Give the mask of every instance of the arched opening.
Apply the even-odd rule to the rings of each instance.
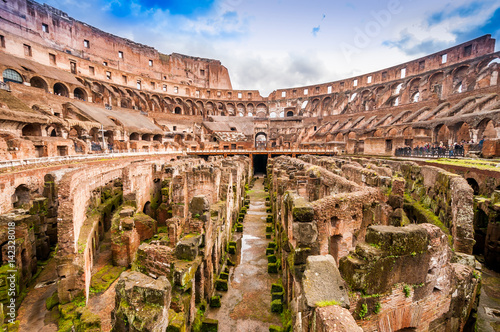
[[[181,114],[182,112],[181,108],[180,107],[176,107],[174,111],[175,114]]]
[[[134,140],[136,141],[140,140],[140,135],[137,133],[134,133],[130,134],[130,140]]]
[[[156,141],[161,142],[162,140],[162,135],[158,134],[156,135],[154,135],[153,140]]]
[[[483,120],[482,120],[478,127],[479,131],[478,132],[478,140],[486,139],[496,139],[497,135],[493,121],[489,119],[485,119]]]
[[[145,141],[151,141],[152,139],[152,135],[150,134],[143,134],[142,136],[142,140]]]
[[[79,88],[75,88],[74,91],[74,98],[77,99],[85,101],[86,99],[86,93],[83,89]]]
[[[286,117],[293,117],[294,115],[293,111],[289,111],[286,113]]]
[[[261,132],[262,133],[258,133],[255,137],[255,147],[265,149],[267,146],[267,136],[266,134]]]
[[[417,92],[413,94],[411,99],[413,103],[415,103],[419,101],[420,97],[420,94],[417,90]]]
[[[456,134],[456,142],[468,142],[471,140],[469,126],[467,123],[462,123],[462,124],[459,128]]]
[[[41,136],[41,129],[40,125],[36,124],[28,124],[24,126],[22,130],[22,136]]]
[[[473,190],[474,191],[474,195],[479,195],[479,190],[480,190],[478,182],[473,178],[467,178],[466,180]]]
[[[151,217],[153,217],[153,211],[151,207],[151,203],[149,201],[147,202],[146,202],[143,209],[143,213]]]
[[[441,144],[441,143],[446,146],[450,145],[449,144],[450,136],[450,132],[449,128],[445,125],[441,125],[441,126],[436,127],[435,132],[435,142]]]
[[[57,95],[67,97],[69,97],[68,89],[67,88],[64,84],[60,83],[56,83],[54,86],[54,94]]]
[[[12,200],[13,208],[25,208],[27,209],[31,200],[30,191],[28,187],[23,184],[17,187],[12,197]]]
[[[489,219],[488,215],[481,209],[477,209],[477,210],[474,214],[474,235],[475,243],[473,249],[473,255],[483,255],[484,253],[486,238]]]
[[[10,82],[21,84],[23,83],[23,79],[21,75],[16,71],[12,69],[7,69],[3,71],[3,80],[5,83]]]
[[[48,92],[48,84],[42,78],[38,77],[35,76],[30,79],[30,85],[33,87],[42,89]]]
[[[57,134],[57,130],[54,128],[49,128],[47,134],[49,134],[47,135],[51,137],[55,137],[59,136]]]

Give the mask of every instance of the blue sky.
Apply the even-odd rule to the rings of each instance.
[[[436,0],[367,0],[355,1],[333,0],[197,0],[47,0],[46,3],[67,12],[71,16],[108,32],[154,47],[164,53],[180,53],[195,56],[218,59],[228,68],[234,89],[258,89],[264,97],[275,89],[333,81],[381,69],[419,57],[489,33],[498,40],[497,50],[500,50],[500,0],[471,1],[467,0],[442,1]]]

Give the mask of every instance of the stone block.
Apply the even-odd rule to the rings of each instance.
[[[320,308],[316,308],[316,332],[328,332],[332,331],[345,332],[361,332],[364,330],[357,325],[355,320],[348,310],[337,305],[328,306]]]
[[[195,234],[189,234],[180,240],[177,244],[175,249],[175,253],[177,258],[183,260],[194,260],[198,256],[199,248],[202,242],[202,236]]]
[[[293,222],[293,236],[296,240],[299,245],[311,245],[315,243],[318,237],[318,233],[316,224],[308,222]]]
[[[198,196],[194,196],[189,204],[189,211],[193,216],[199,214],[197,215],[202,215],[204,212],[209,211],[210,205],[208,200],[205,195],[200,195]]]
[[[201,332],[217,332],[218,330],[218,321],[216,320],[205,318],[202,320]]]
[[[318,302],[328,301],[335,301],[345,307],[350,307],[349,299],[344,282],[336,265],[334,258],[330,255],[325,255],[323,256],[310,256],[307,258],[306,269],[303,276],[302,283],[307,305],[310,307],[316,307]]]
[[[171,286],[169,281],[163,276],[155,280],[139,272],[123,272],[115,288],[116,294],[115,308],[112,316],[113,331],[163,331],[167,328],[169,319],[168,314],[168,309],[170,305],[171,295]]]

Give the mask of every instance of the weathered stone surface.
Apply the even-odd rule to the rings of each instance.
[[[202,195],[200,195],[192,198],[189,204],[189,210],[193,216],[197,215],[201,215],[205,212],[209,210],[210,206],[210,204],[206,196]]]
[[[319,302],[326,302],[335,301],[344,307],[350,307],[349,299],[346,287],[337,267],[335,261],[331,255],[327,255],[323,256],[310,256],[307,258],[306,269],[303,276],[302,284],[308,307],[316,307]]]
[[[316,332],[361,332],[364,330],[356,324],[356,322],[351,314],[348,310],[337,305],[333,305],[325,307],[319,308],[321,307],[316,308]]]
[[[147,331],[156,332],[165,331],[168,325],[168,309],[170,305],[171,287],[170,283],[163,275],[156,280],[139,272],[131,271],[133,272],[123,272],[116,286],[116,297],[115,308],[113,312],[113,331]]]
[[[194,260],[198,255],[199,247],[202,242],[202,235],[194,234],[189,234],[180,240],[177,244],[175,249],[176,257],[182,260]]]

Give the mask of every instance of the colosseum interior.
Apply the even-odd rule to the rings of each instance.
[[[29,0],[8,0],[0,4],[0,124],[0,324],[5,331],[304,331],[500,331],[500,162],[500,102],[499,67],[500,52],[495,52],[495,40],[489,35],[390,68],[329,83],[276,90],[265,98],[256,90],[233,90],[227,69],[219,61],[176,54],[162,54],[154,48],[110,34],[72,18],[56,8]]]

